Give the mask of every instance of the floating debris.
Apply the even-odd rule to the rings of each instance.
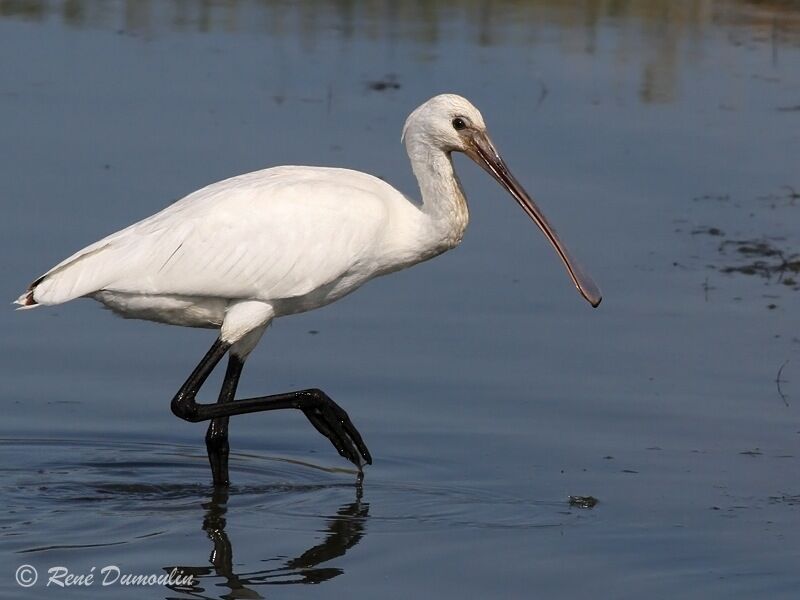
[[[695,197],[692,199],[694,202],[701,201],[709,201],[707,200],[715,201],[726,202],[730,200],[730,194],[706,194],[704,195]]]
[[[781,384],[788,381],[781,378],[782,372],[789,361],[788,359],[782,363],[778,370],[775,381],[778,393],[783,401],[784,405],[788,407],[789,405],[788,399],[786,395],[782,389]]]
[[[577,496],[569,495],[569,505],[577,508],[588,509],[594,508],[598,503],[598,499],[592,496]]]
[[[774,504],[777,503],[786,504],[790,506],[800,506],[800,495],[783,494],[779,496],[770,496],[769,501]]]
[[[388,74],[384,79],[371,81],[367,82],[368,89],[375,91],[384,91],[400,89],[401,85],[396,79],[396,76],[392,74]]]
[[[753,448],[755,449],[738,452],[742,455],[753,456],[760,456],[763,454],[760,449],[761,448]]]
[[[725,233],[720,229],[716,227],[700,227],[692,230],[691,235],[700,235],[721,236],[725,236]]]
[[[800,193],[792,185],[784,185],[780,188],[782,191],[778,193],[771,193],[764,196],[760,196],[757,200],[768,202],[771,208],[774,209],[780,208],[788,206],[792,207],[797,205],[796,202],[800,197]]]

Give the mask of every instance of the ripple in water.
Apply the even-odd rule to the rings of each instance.
[[[0,518],[0,546],[12,563],[35,562],[49,564],[108,559],[130,562],[136,556],[145,566],[156,560],[165,573],[175,568],[196,578],[194,586],[172,589],[181,597],[221,597],[204,595],[211,589],[226,589],[230,597],[259,597],[258,586],[293,583],[320,583],[343,573],[334,561],[352,549],[370,532],[399,533],[450,528],[531,528],[565,526],[582,517],[561,503],[531,501],[473,487],[420,484],[367,477],[363,487],[356,485],[354,470],[324,468],[311,463],[239,452],[231,455],[231,468],[238,483],[225,491],[207,484],[209,471],[202,448],[146,443],[69,440],[2,439],[0,445],[4,458],[0,471],[4,482],[2,502],[7,509]],[[234,539],[252,539],[239,554],[252,555],[234,560]]]

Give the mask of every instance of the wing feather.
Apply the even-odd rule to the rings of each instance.
[[[301,296],[343,277],[372,260],[389,217],[386,192],[398,193],[377,178],[351,170],[304,167],[279,167],[232,178],[201,189],[152,216],[91,245],[54,267],[31,287],[35,303],[55,304],[102,290],[144,294],[274,299]]]

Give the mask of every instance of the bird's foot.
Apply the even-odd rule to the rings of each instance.
[[[355,464],[361,473],[364,464],[372,464],[372,458],[361,436],[352,423],[347,413],[326,394],[322,391],[314,389],[308,392],[299,407],[314,427],[323,435],[330,440],[340,455]]]

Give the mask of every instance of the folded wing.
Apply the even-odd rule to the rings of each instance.
[[[56,304],[103,290],[140,294],[274,299],[302,296],[357,269],[368,271],[389,216],[384,196],[389,186],[371,176],[347,170],[305,167],[281,167],[244,175],[213,184],[184,198],[159,213],[92,244],[60,263],[32,284],[28,292],[17,301],[24,306]]]

